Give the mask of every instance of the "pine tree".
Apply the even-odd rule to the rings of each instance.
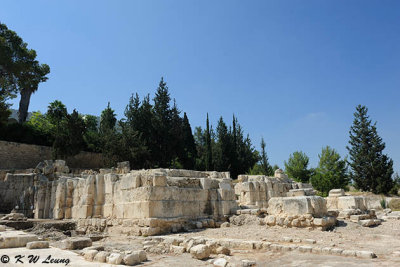
[[[296,151],[291,155],[290,156],[287,162],[286,161],[284,162],[285,168],[285,170],[287,174],[290,178],[294,178],[295,180],[301,182],[306,183],[308,182],[310,178],[312,173],[310,169],[308,169],[309,160],[308,156],[304,153],[300,151]]]
[[[326,195],[331,189],[340,188],[346,189],[348,185],[349,181],[347,171],[346,160],[341,159],[340,156],[335,149],[333,149],[328,146],[324,147],[319,157],[319,162],[318,166],[315,170],[315,174],[311,178],[311,183],[315,189]]]
[[[116,116],[113,109],[111,109],[110,104],[110,102],[109,101],[106,109],[102,111],[101,115],[100,124],[100,133],[106,133],[110,131],[114,131],[115,129],[116,123],[117,121]]]
[[[350,156],[351,178],[354,182],[356,187],[364,191],[371,191],[375,193],[388,193],[394,184],[391,178],[393,172],[393,161],[386,155],[382,153],[385,148],[385,144],[377,133],[376,122],[373,125],[367,114],[368,110],[365,106],[358,105],[354,114],[354,120],[349,132],[350,136],[349,145],[347,147]]]
[[[206,155],[205,162],[205,167],[206,171],[210,171],[213,170],[212,164],[213,160],[212,154],[211,135],[210,127],[209,122],[209,117],[207,112],[206,128],[205,135],[205,157]]]

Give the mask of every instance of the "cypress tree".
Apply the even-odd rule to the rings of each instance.
[[[264,140],[262,137],[261,142],[261,166],[265,175],[271,176],[273,175],[273,171],[271,166],[268,161],[268,157],[266,151],[266,145]]]
[[[206,128],[205,135],[205,156],[206,154],[205,163],[205,167],[206,171],[208,171],[213,170],[212,165],[213,159],[212,155],[211,138],[211,134],[209,122],[209,117],[207,112]]]
[[[364,191],[371,191],[374,193],[388,193],[393,185],[393,181],[391,177],[393,173],[393,161],[386,155],[382,153],[385,148],[385,144],[377,132],[376,121],[373,125],[367,114],[368,110],[366,106],[358,105],[354,114],[354,120],[349,132],[350,136],[349,145],[347,148],[349,152],[350,158],[349,164],[351,168],[350,178],[354,181],[356,187]]]

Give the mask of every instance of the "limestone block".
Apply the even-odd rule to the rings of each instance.
[[[29,242],[26,244],[26,248],[29,249],[40,249],[49,248],[49,242],[47,241],[32,241],[34,242]]]
[[[252,267],[256,266],[256,261],[252,260],[242,260],[241,263],[241,267]]]
[[[111,253],[108,257],[107,255],[106,262],[110,264],[114,264],[116,265],[121,264],[123,260],[123,256],[119,253]]]
[[[333,189],[329,191],[329,197],[340,197],[345,195],[344,189]]]
[[[182,254],[186,251],[185,247],[173,245],[170,246],[170,251],[175,254]]]
[[[304,190],[302,189],[292,189],[291,191],[290,189],[288,193],[287,191],[287,197],[305,196],[306,194]]]
[[[208,178],[200,178],[199,181],[200,179],[200,184],[202,189],[208,190],[212,188],[212,180]]]
[[[132,266],[140,263],[141,262],[139,256],[139,254],[135,253],[130,253],[132,254],[125,255],[123,259],[124,264],[130,266]]]
[[[167,186],[167,180],[166,176],[162,173],[154,173],[153,182],[153,186],[156,187],[156,186],[163,187]]]
[[[215,252],[216,252],[217,255],[224,254],[222,255],[227,255],[229,256],[231,252],[230,249],[225,246],[221,246],[217,247]]]
[[[227,179],[225,178],[224,180],[223,178],[219,184],[219,188],[223,190],[232,190],[232,186],[231,184],[232,180],[231,179]]]
[[[326,203],[325,199],[321,197],[317,196],[302,196],[298,197],[283,197],[271,198],[268,203],[268,214],[277,215],[279,214],[294,215],[310,214],[319,217],[323,216],[327,214]]]
[[[72,237],[63,240],[57,243],[56,244],[55,246],[62,249],[67,250],[73,250],[82,249],[86,247],[90,247],[92,245],[92,241],[90,238],[82,237]]]
[[[279,178],[288,178],[288,177],[284,172],[282,169],[277,169],[274,174],[274,177]]]
[[[84,253],[84,259],[88,261],[93,261],[94,258],[98,252],[97,250],[85,250]]]
[[[3,248],[10,248],[25,247],[27,243],[38,240],[38,236],[31,234],[27,234],[21,231],[7,231],[5,232],[1,232],[0,237],[0,249]]]
[[[228,263],[226,259],[222,258],[218,258],[214,260],[213,265],[217,267],[226,267]]]
[[[110,253],[105,251],[101,251],[99,252],[95,255],[93,260],[97,262],[102,262],[102,263],[106,262],[107,257],[111,254]]]
[[[376,258],[376,256],[374,252],[370,251],[356,251],[356,256],[362,258]]]
[[[210,248],[206,245],[200,244],[201,245],[192,246],[194,247],[190,248],[190,252],[192,257],[200,260],[205,259],[209,257],[211,252]]]
[[[337,209],[341,210],[350,209],[359,209],[363,211],[367,209],[366,208],[364,202],[364,197],[360,196],[341,196],[343,197],[338,197],[338,205]]]

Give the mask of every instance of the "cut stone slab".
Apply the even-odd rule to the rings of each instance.
[[[28,242],[26,245],[27,248],[30,249],[40,249],[49,248],[49,242],[47,241],[34,241],[32,242]]]
[[[316,217],[321,217],[327,215],[326,201],[324,198],[317,196],[300,196],[298,197],[275,197],[271,198],[268,202],[268,214],[273,215],[279,215],[283,214],[288,215],[299,215],[310,214]]]
[[[82,237],[71,237],[73,238],[68,238],[59,242],[54,245],[57,247],[66,250],[74,250],[83,249],[83,248],[92,246],[92,241],[90,238]]]
[[[25,247],[29,242],[36,241],[38,240],[38,236],[37,236],[33,234],[28,234],[24,232],[20,231],[7,231],[3,232],[0,232],[0,248],[10,248]]]

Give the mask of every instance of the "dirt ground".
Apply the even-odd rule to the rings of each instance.
[[[400,220],[389,220],[374,228],[362,227],[355,223],[342,221],[334,230],[330,231],[311,230],[302,228],[283,228],[278,226],[270,227],[263,225],[254,225],[233,226],[225,228],[211,228],[184,233],[172,234],[168,236],[191,237],[204,237],[216,239],[241,239],[251,241],[267,241],[275,243],[284,244],[283,237],[288,237],[301,240],[312,239],[317,242],[311,246],[318,247],[334,247],[342,249],[373,251],[378,257],[374,259],[362,259],[354,257],[349,257],[309,253],[304,253],[297,251],[283,252],[279,251],[233,250],[229,260],[230,266],[241,266],[241,260],[255,260],[258,266],[400,266],[400,257],[392,252],[400,251]],[[192,259],[189,253],[179,255],[165,254],[159,255],[147,253],[150,260],[142,265],[147,266],[212,266],[210,262]],[[144,237],[128,237],[114,236],[95,243],[123,250],[132,249],[140,249],[144,240]]]

